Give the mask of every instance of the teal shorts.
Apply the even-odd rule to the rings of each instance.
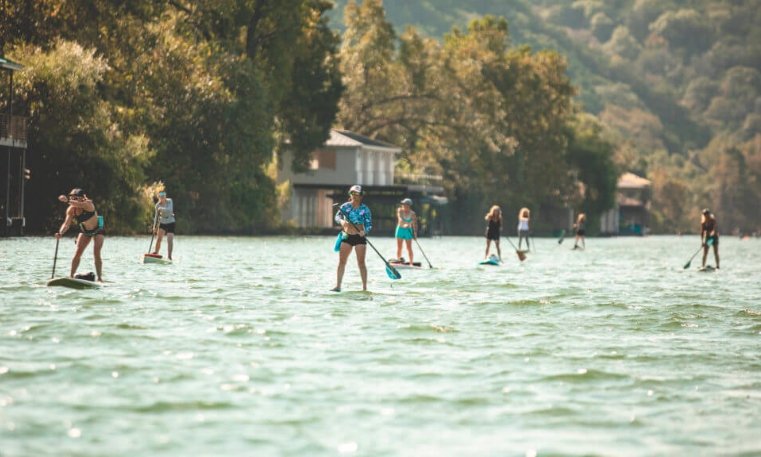
[[[411,240],[414,238],[414,234],[412,228],[405,228],[398,226],[397,226],[395,234],[395,237],[400,239]]]

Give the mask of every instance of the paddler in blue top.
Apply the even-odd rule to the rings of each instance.
[[[415,212],[411,208],[413,203],[411,199],[406,198],[401,201],[401,205],[397,210],[397,218],[398,222],[395,233],[397,244],[397,259],[402,263],[402,247],[403,239],[406,244],[407,250],[409,257],[409,264],[413,265],[412,239],[416,238],[417,226],[417,220]]]
[[[716,218],[708,208],[702,210],[701,221],[701,243],[703,247],[702,267],[705,268],[709,247],[713,245],[714,256],[716,264],[716,268],[720,269],[719,260],[719,254],[718,250],[719,242],[719,233]]]
[[[102,283],[102,264],[101,251],[104,241],[105,231],[103,225],[102,218],[98,215],[93,202],[80,187],[71,190],[68,196],[60,195],[58,200],[69,205],[66,211],[66,217],[55,236],[59,240],[68,230],[72,223],[76,222],[81,231],[76,240],[76,250],[71,263],[70,277],[74,277],[79,265],[82,253],[89,244],[91,239],[94,239],[94,259],[98,281]]]
[[[363,195],[362,186],[354,185],[349,189],[350,200],[340,206],[335,216],[335,222],[342,226],[343,238],[339,253],[339,263],[337,269],[337,281],[336,286],[332,291],[341,292],[341,286],[347,260],[353,248],[356,248],[356,254],[364,291],[367,291],[367,272],[365,262],[367,240],[364,236],[372,230],[372,217],[370,209],[362,203]]]
[[[173,241],[175,230],[175,214],[173,208],[173,202],[171,198],[167,198],[165,190],[158,193],[159,199],[155,206],[156,216],[158,223],[158,227],[154,227],[157,237],[155,248],[153,254],[158,256],[163,236],[167,235],[168,255],[168,259],[172,261]]]

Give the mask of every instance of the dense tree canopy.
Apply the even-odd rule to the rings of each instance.
[[[399,29],[412,25],[434,37],[444,37],[450,29],[475,16],[490,14],[507,18],[514,44],[526,43],[537,49],[552,48],[567,57],[569,74],[578,90],[577,98],[584,109],[595,115],[614,135],[612,141],[621,150],[616,153],[619,168],[639,172],[655,182],[653,207],[656,225],[652,228],[662,231],[694,231],[699,209],[708,206],[716,212],[725,230],[761,231],[761,213],[746,200],[721,198],[717,192],[705,193],[705,189],[734,178],[746,181],[733,183],[751,194],[750,200],[760,200],[751,174],[727,174],[721,170],[738,159],[728,151],[740,151],[749,170],[754,166],[761,126],[761,11],[755,0],[722,1],[700,0],[681,2],[666,0],[629,0],[611,1],[589,0],[512,0],[498,1],[462,0],[385,0],[389,21]],[[673,188],[686,189],[681,205],[692,217],[682,217],[673,207]],[[341,6],[348,0],[336,0]]]
[[[76,185],[87,188],[113,228],[134,231],[149,219],[150,212],[146,189],[165,185],[176,200],[181,223],[187,231],[245,232],[277,225],[274,183],[265,171],[279,145],[288,142],[300,164],[307,162],[308,153],[326,139],[337,111],[342,88],[336,59],[339,36],[328,27],[325,11],[332,5],[322,0],[129,1],[103,0],[24,0],[3,4],[0,42],[3,52],[26,65],[16,96],[18,106],[30,113],[33,131],[30,148],[36,178],[30,182],[30,213],[41,215],[49,212],[54,196]],[[30,218],[32,231],[51,225],[48,217]]]

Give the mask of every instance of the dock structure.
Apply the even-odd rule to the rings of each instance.
[[[27,117],[15,115],[13,102],[14,94],[13,76],[15,72],[22,69],[22,65],[18,64],[0,56],[0,105],[0,151],[5,154],[0,155],[0,175],[4,181],[2,187],[3,197],[0,201],[0,212],[3,216],[3,221],[0,225],[0,236],[22,236],[26,223],[24,215],[24,195],[25,181],[30,178],[30,172],[26,167],[27,135]]]

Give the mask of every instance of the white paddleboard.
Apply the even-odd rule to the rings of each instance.
[[[102,287],[102,283],[93,281],[89,281],[84,279],[80,279],[67,277],[61,277],[52,279],[47,282],[47,286],[55,286],[66,287],[76,289],[85,289],[98,288]]]
[[[407,263],[403,263],[393,262],[389,261],[389,265],[390,265],[397,269],[412,269],[416,270],[420,269],[424,269],[420,262],[415,262],[411,265]]]
[[[147,254],[144,254],[142,259],[144,264],[150,264],[148,263],[157,264],[171,264],[172,260],[162,258]]]
[[[707,266],[698,268],[698,271],[701,272],[707,272],[705,273],[712,272],[713,272],[717,269],[714,267],[709,265]]]

